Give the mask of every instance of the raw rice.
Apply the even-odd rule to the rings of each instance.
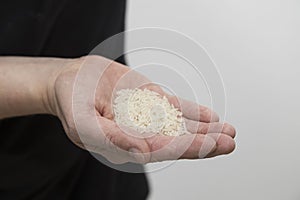
[[[186,129],[182,114],[179,110],[169,103],[167,98],[147,89],[142,90],[140,89],[124,89],[117,91],[113,106],[114,110],[115,120],[118,125],[122,125],[133,129],[141,133],[154,133],[166,135],[171,136],[178,136],[186,133]]]

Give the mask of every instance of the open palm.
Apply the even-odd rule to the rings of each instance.
[[[218,155],[227,154],[233,151],[235,147],[235,143],[233,139],[235,135],[235,130],[231,125],[220,123],[217,114],[208,108],[172,95],[165,93],[159,86],[152,83],[144,76],[129,68],[121,64],[99,56],[87,56],[73,61],[66,66],[57,77],[54,87],[54,91],[50,91],[54,112],[61,120],[67,134],[71,141],[82,148],[100,154],[113,163],[135,162],[142,163],[181,159],[195,159],[213,157]],[[187,129],[192,134],[187,134],[180,136],[173,136],[140,134],[125,127],[119,127],[113,119],[113,114],[112,103],[116,91],[125,88],[146,88],[167,97],[170,103],[179,109],[183,114]]]

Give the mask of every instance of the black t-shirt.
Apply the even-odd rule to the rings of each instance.
[[[145,174],[134,174],[117,171],[102,164],[87,152],[74,145],[66,136],[60,122],[56,117],[48,115],[33,115],[0,120],[0,200],[36,199],[49,199],[53,200],[66,199],[145,199],[148,193],[148,187]],[[0,2],[0,56],[6,55],[72,57],[87,55],[93,48],[108,37],[124,30],[125,0],[5,0]],[[117,48],[123,48],[122,40]],[[124,57],[117,60],[124,63]]]

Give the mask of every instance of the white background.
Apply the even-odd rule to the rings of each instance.
[[[129,0],[127,15],[127,29],[150,26],[174,29],[191,37],[204,46],[218,66],[224,80],[227,98],[226,111],[226,119],[236,127],[238,134],[236,138],[237,148],[233,154],[212,159],[192,161],[181,161],[161,170],[148,174],[151,186],[151,194],[149,199],[162,200],[168,199],[177,200],[185,199],[234,200],[300,200],[300,194],[300,88],[300,0],[294,0],[206,0]],[[134,54],[129,57],[129,64],[141,63],[141,56]],[[203,97],[202,103],[207,104],[207,98]],[[183,91],[180,95],[190,96]],[[167,74],[159,73],[162,78]],[[154,166],[148,165],[149,170]]]

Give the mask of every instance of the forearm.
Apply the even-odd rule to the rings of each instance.
[[[54,81],[56,75],[68,60],[69,59],[47,58],[23,57],[0,57],[0,119],[17,116],[35,114],[50,113],[49,109],[48,94],[47,96],[48,88],[52,85],[50,83]]]

